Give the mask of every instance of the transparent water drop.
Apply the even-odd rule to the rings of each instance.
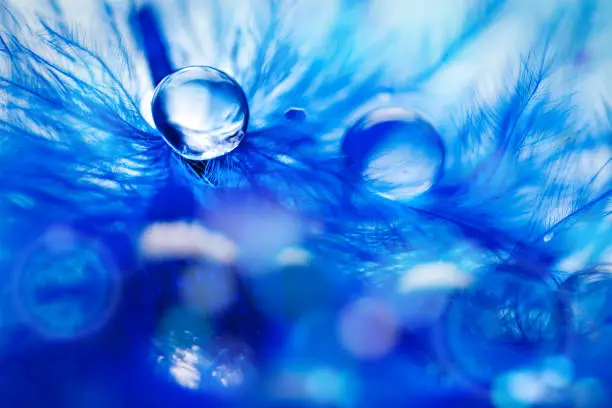
[[[285,118],[292,121],[303,121],[307,118],[307,114],[305,109],[296,107],[292,107],[288,109],[284,112],[284,114]]]
[[[435,128],[422,117],[412,112],[397,108],[381,108],[370,112],[357,121],[347,132],[343,141],[342,150],[351,173],[361,178],[369,190],[383,197],[393,200],[406,200],[419,195],[429,190],[441,176],[445,155],[443,143]]]
[[[223,72],[211,67],[203,66],[192,66],[180,70],[166,77],[157,87],[152,100],[152,112],[154,123],[167,143],[180,155],[191,160],[207,160],[222,156],[234,150],[242,140],[248,124],[249,112],[246,97],[240,85],[232,78]]]

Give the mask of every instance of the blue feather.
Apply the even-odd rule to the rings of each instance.
[[[0,283],[0,359],[7,369],[0,377],[0,405],[39,406],[43,401],[61,406],[191,406],[250,403],[286,405],[267,390],[285,381],[307,381],[303,393],[291,396],[306,405],[393,406],[409,403],[490,406],[511,397],[506,378],[517,374],[540,380],[541,370],[572,366],[577,374],[568,381],[551,406],[565,406],[564,395],[593,375],[599,388],[610,387],[610,377],[593,366],[594,355],[608,359],[609,349],[597,342],[588,355],[573,344],[589,344],[573,327],[575,306],[585,290],[607,290],[609,282],[599,272],[610,259],[609,220],[612,189],[610,109],[602,125],[584,124],[573,93],[562,88],[569,72],[576,79],[587,73],[571,64],[602,28],[591,24],[602,4],[588,0],[548,13],[529,49],[511,60],[495,98],[465,98],[465,89],[478,89],[478,83],[458,83],[451,109],[436,112],[434,94],[438,81],[514,11],[509,2],[497,0],[469,4],[447,32],[369,26],[373,3],[341,0],[321,43],[300,38],[302,12],[299,2],[258,1],[238,10],[234,3],[180,1],[174,10],[155,0],[144,5],[96,2],[111,46],[94,47],[86,27],[75,31],[60,1],[50,0],[50,15],[30,23],[11,6],[2,8],[0,41],[2,109],[0,113],[0,264],[4,271]],[[205,162],[192,162],[175,156],[147,120],[141,105],[142,94],[183,63],[217,65],[239,80],[248,98],[252,117],[244,142],[229,155]],[[366,111],[392,104],[429,113],[444,142],[445,164],[440,181],[412,201],[400,203],[376,196],[346,170],[339,147],[348,127]],[[230,291],[232,296],[224,313],[200,315],[189,307],[207,307]],[[379,350],[377,341],[396,345],[381,359],[364,360]],[[244,387],[230,388],[237,377],[225,373],[229,366],[242,369]],[[595,289],[567,275],[597,277]],[[587,304],[597,316],[607,314],[603,304]],[[410,43],[412,31],[428,41]],[[304,112],[296,121],[285,111]],[[606,318],[595,329],[605,334]],[[210,29],[212,40],[207,43],[203,30]],[[161,248],[171,254],[150,256]],[[321,7],[319,19],[332,12]],[[397,1],[397,13],[408,11]]]

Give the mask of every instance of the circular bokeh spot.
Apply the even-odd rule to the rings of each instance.
[[[16,302],[28,325],[45,337],[56,339],[74,339],[91,334],[101,328],[113,314],[120,294],[120,281],[115,267],[100,245],[66,228],[53,228],[38,241],[24,257],[17,274],[16,287]]]
[[[358,359],[372,360],[384,357],[394,349],[399,333],[397,318],[391,309],[385,302],[371,298],[363,298],[347,306],[341,313],[338,326],[338,332],[341,343],[345,349]]]

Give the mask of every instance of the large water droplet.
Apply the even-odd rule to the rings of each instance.
[[[152,103],[152,111],[155,124],[168,144],[180,155],[191,160],[207,160],[222,156],[234,150],[241,142],[248,124],[249,111],[245,94],[239,84],[232,78],[223,72],[211,67],[201,66],[194,66],[182,69],[166,77],[157,87]]]
[[[440,178],[444,161],[444,148],[442,140],[433,126],[417,114],[397,108],[382,108],[369,112],[347,131],[342,146],[342,151],[346,158],[347,164],[352,173],[361,177],[369,190],[383,197],[394,200],[406,200],[428,191]]]

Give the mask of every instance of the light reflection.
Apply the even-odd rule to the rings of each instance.
[[[255,373],[250,350],[246,345],[240,342],[218,338],[203,324],[202,319],[186,310],[180,309],[174,309],[165,315],[159,330],[153,342],[153,355],[157,369],[164,375],[180,386],[188,389],[217,392],[223,392],[227,390],[239,391],[254,378]]]
[[[524,407],[529,407],[534,405],[555,403],[562,400],[573,379],[573,366],[570,361],[562,357],[554,357],[545,360],[539,367],[505,373],[497,378],[493,387],[491,398],[497,408]]]
[[[309,252],[301,248],[297,247],[288,247],[279,252],[276,258],[277,262],[279,266],[297,266],[306,265],[311,261],[311,256]]]
[[[228,365],[223,364],[216,367],[211,373],[212,377],[217,379],[223,386],[227,387],[238,386],[242,384],[244,380],[244,375],[242,371],[238,368],[228,366]]]
[[[461,270],[454,262],[432,262],[418,264],[399,276],[392,292],[389,296],[391,306],[403,326],[412,329],[430,326],[440,319],[454,291],[467,287],[472,282],[472,277],[467,273]]]
[[[154,90],[149,90],[143,94],[140,101],[140,112],[142,116],[145,120],[152,128],[156,128],[153,116],[151,106],[154,94]]]
[[[192,389],[196,389],[200,386],[201,376],[200,372],[196,367],[200,364],[201,356],[198,355],[199,347],[195,345],[188,349],[177,348],[171,356],[170,369],[170,374],[174,377],[178,384],[184,387]],[[158,362],[163,363],[164,357],[160,355]],[[205,361],[204,365],[210,365],[210,362]]]
[[[453,263],[443,262],[432,263],[417,265],[403,275],[399,283],[399,290],[404,293],[412,291],[439,289],[460,289],[468,286],[471,281],[471,277],[459,269]]]
[[[327,406],[350,406],[354,398],[355,386],[354,380],[345,372],[329,366],[316,366],[312,367],[296,367],[286,368],[276,375],[271,385],[270,393],[275,399],[283,400],[311,402]]]
[[[306,393],[311,401],[321,404],[340,404],[347,393],[348,387],[346,380],[342,374],[329,368],[319,368],[308,373],[305,380]]]

